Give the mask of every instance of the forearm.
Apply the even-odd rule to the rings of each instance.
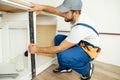
[[[43,47],[39,47],[34,44],[30,44],[28,47],[30,53],[32,54],[37,53],[37,54],[42,53],[52,54],[55,53],[53,54],[61,52],[75,45],[74,43],[71,43],[65,40],[63,41],[62,42],[59,46],[57,46]]]
[[[45,5],[34,4],[34,7],[31,7],[29,11],[42,11],[46,12],[57,15],[63,17],[64,17],[64,14],[61,12],[56,8],[51,6]]]
[[[31,3],[31,5],[29,9],[29,11],[43,11],[53,14],[63,17],[64,17],[64,14],[61,12],[56,8],[51,6],[45,5],[41,5],[33,3]]]
[[[44,6],[43,11],[54,14],[59,16],[64,17],[64,15],[56,8],[51,6],[43,5]]]
[[[49,47],[38,47],[37,52],[38,54],[41,53],[54,54],[58,53],[62,51],[64,51],[58,46],[53,46]]]

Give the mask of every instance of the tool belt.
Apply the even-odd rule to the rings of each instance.
[[[97,47],[95,47],[89,43],[85,41],[81,41],[79,44],[88,55],[92,58],[96,58],[99,54],[101,50],[101,48]]]

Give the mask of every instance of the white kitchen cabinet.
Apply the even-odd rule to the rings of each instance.
[[[28,7],[23,5],[18,4],[7,0],[1,0],[0,3],[0,35],[0,67],[0,80],[30,80],[31,78],[31,67],[30,63],[31,63],[30,59],[30,55],[27,57],[24,56],[24,52],[27,50],[27,46],[29,42],[29,36],[28,31],[29,33],[29,27],[28,12],[23,12],[28,9]]]
[[[30,19],[30,17],[29,13],[26,10],[29,8],[27,3],[22,5],[23,2],[13,2],[16,0],[1,0],[0,3],[0,14],[3,16],[0,16],[0,56],[0,80],[29,80],[33,77],[41,72],[47,68],[52,64],[55,59],[55,55],[51,55],[40,53],[40,55],[34,55],[28,54],[28,57],[24,56],[25,51],[27,50],[28,44],[30,44],[31,32],[31,31],[33,32],[34,42],[35,43],[39,46],[43,47],[48,46],[50,46],[54,44],[54,37],[56,34],[56,27],[57,23],[56,20],[56,16],[51,15],[47,14],[44,14],[41,16],[36,17],[36,13],[34,11],[31,17]],[[30,20],[32,17],[32,22],[29,22]],[[31,29],[30,31],[30,26],[33,27]],[[34,62],[35,64],[35,65],[33,64]],[[17,76],[17,77],[14,76],[18,75]],[[31,60],[32,57],[32,62]],[[32,23],[32,26],[31,25]]]

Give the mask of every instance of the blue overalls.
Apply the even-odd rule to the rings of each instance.
[[[83,75],[84,75],[88,72],[90,63],[88,63],[92,61],[93,59],[90,58],[82,48],[79,44],[76,45],[68,49],[57,54],[57,56],[60,70],[61,69],[65,69],[70,68]],[[54,39],[54,43],[56,47],[57,46],[68,36],[62,35],[56,35]],[[90,26],[86,26],[88,25],[81,23],[76,24],[78,25],[82,25],[86,27],[89,27],[90,29]]]

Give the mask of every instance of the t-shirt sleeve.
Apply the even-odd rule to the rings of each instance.
[[[67,38],[64,40],[68,40],[66,41],[77,44],[78,43],[82,40],[89,35],[88,32],[88,30],[84,27],[76,26],[74,27],[73,27]]]

